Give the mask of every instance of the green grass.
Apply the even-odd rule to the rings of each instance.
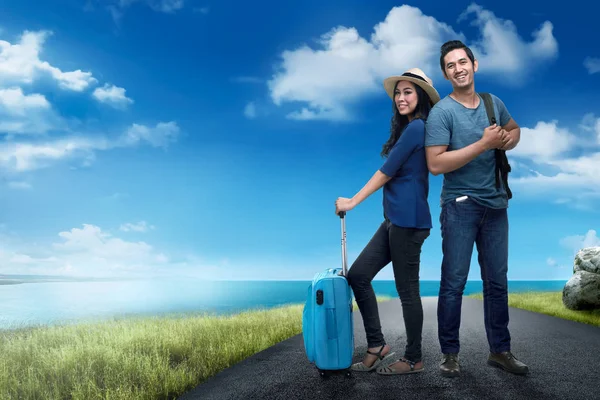
[[[174,399],[220,371],[279,342],[301,333],[303,305],[294,305],[267,310],[250,311],[230,316],[203,316],[136,318],[114,321],[23,329],[0,334],[0,399],[78,399],[82,400],[105,399]],[[386,301],[387,297],[380,297],[378,301]]]
[[[562,302],[562,291],[554,292],[536,292],[514,293],[509,293],[509,306],[527,310],[569,320],[575,321],[600,327],[600,309],[585,311],[579,311],[571,310],[565,307]],[[483,299],[482,292],[468,296],[473,298]]]

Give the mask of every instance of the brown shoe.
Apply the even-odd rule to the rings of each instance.
[[[460,371],[459,358],[458,354],[444,354],[442,360],[440,367],[440,371],[442,376],[449,377],[456,377],[460,375]]]
[[[524,375],[529,372],[528,366],[521,362],[509,351],[507,351],[500,353],[490,353],[487,363],[492,366],[501,368],[508,372],[515,374]]]

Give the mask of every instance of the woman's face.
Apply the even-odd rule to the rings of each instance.
[[[414,86],[411,82],[405,81],[399,81],[396,86],[394,96],[394,100],[397,108],[400,114],[403,115],[409,116],[409,120],[411,118],[415,110],[418,103],[418,99],[416,91]]]

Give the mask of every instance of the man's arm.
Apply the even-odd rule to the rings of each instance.
[[[435,176],[453,171],[462,167],[474,159],[480,154],[487,150],[487,149],[480,140],[466,147],[456,150],[446,152],[448,145],[432,146],[426,147],[426,158],[429,171]]]
[[[426,137],[425,146],[427,165],[430,172],[434,175],[444,174],[460,168],[467,164],[481,154],[490,149],[499,147],[504,144],[498,138],[502,132],[501,127],[496,125],[485,128],[481,139],[470,145],[460,149],[447,151],[450,141],[451,134],[450,129],[451,124],[450,118],[444,110],[436,106],[431,111],[427,120],[426,127]]]
[[[500,126],[492,125],[484,130],[482,138],[468,146],[457,150],[447,151],[447,145],[430,146],[426,148],[426,156],[428,168],[433,175],[437,175],[451,172],[462,167],[484,152],[491,149],[499,148],[504,144],[503,139],[505,134]]]
[[[493,98],[498,107],[499,113],[499,123],[508,135],[508,141],[499,148],[505,150],[511,150],[516,147],[520,140],[520,127],[512,117],[506,106],[502,100],[496,96],[492,95]]]
[[[520,127],[512,117],[507,124],[502,127],[507,132],[509,137],[509,141],[502,148],[502,150],[511,150],[516,147],[520,140]]]

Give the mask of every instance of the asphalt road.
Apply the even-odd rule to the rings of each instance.
[[[417,374],[394,376],[380,376],[376,372],[366,373],[353,372],[352,379],[341,375],[323,379],[305,356],[302,336],[298,335],[275,345],[223,371],[184,395],[180,400],[275,399],[340,399],[349,400],[418,398],[423,399],[513,399],[600,399],[600,388],[598,381],[600,370],[600,328],[518,309],[511,308],[509,328],[511,332],[513,354],[530,367],[528,376],[517,376],[487,365],[488,348],[484,330],[482,300],[464,298],[461,331],[461,376],[457,378],[444,378],[439,373],[438,366],[441,359],[437,340],[436,297],[423,297],[424,312],[423,347],[425,371]],[[386,340],[397,354],[402,354],[405,344],[404,331],[400,301],[397,299],[379,304],[383,330]],[[355,308],[355,360],[359,362],[366,349],[366,342],[360,314]]]

